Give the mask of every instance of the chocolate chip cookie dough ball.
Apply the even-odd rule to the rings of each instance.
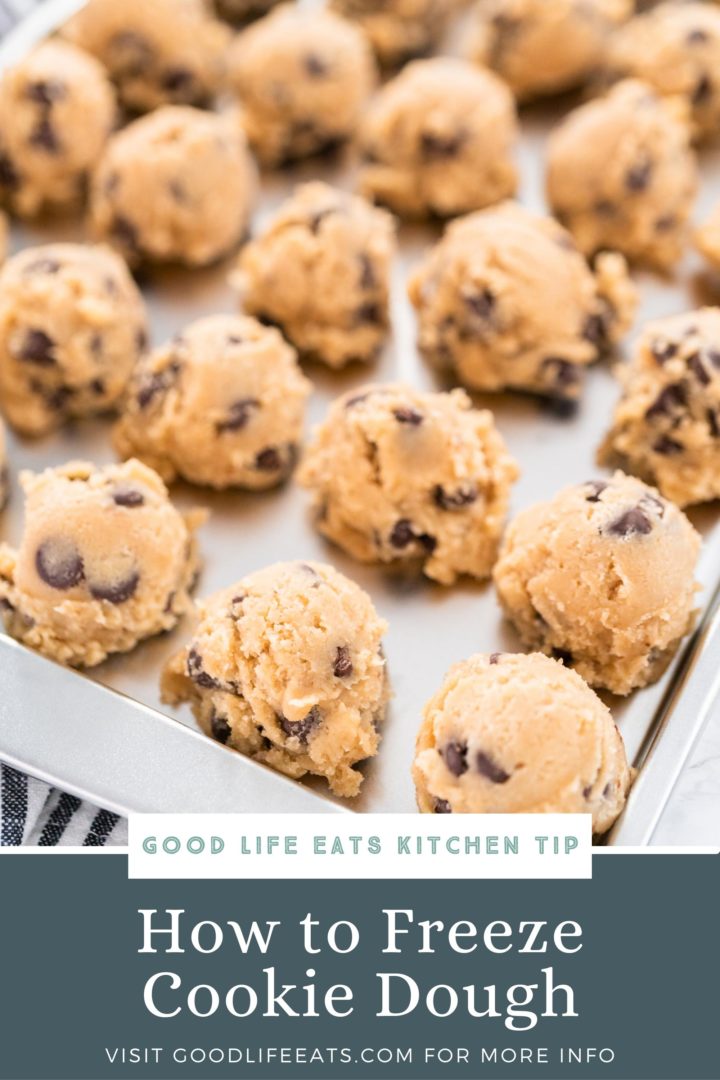
[[[720,9],[704,3],[667,2],[659,5],[650,11],[631,20],[613,39],[607,62],[610,70],[621,75],[640,78],[650,84],[662,95],[679,95],[685,99],[699,135],[712,135],[720,131]]]
[[[387,67],[395,67],[435,50],[451,21],[462,4],[462,0],[372,0],[331,0],[331,7],[340,14],[354,21],[367,35],[381,64]]]
[[[191,108],[168,106],[134,122],[110,140],[93,180],[91,200],[91,223],[97,235],[113,243],[132,265],[142,261],[175,262],[193,266],[210,264],[234,248],[245,234],[255,192],[255,170],[236,117],[214,115]]]
[[[648,325],[629,364],[618,370],[624,392],[615,412],[612,426],[598,453],[601,463],[617,465],[657,486],[666,497],[683,506],[720,498],[720,309],[708,308],[703,310],[659,320]]]
[[[581,249],[588,255],[606,247],[620,251],[632,260],[667,269],[680,258],[697,185],[697,165],[689,143],[689,127],[681,118],[683,110],[675,110],[676,101],[662,100],[648,84],[627,79],[612,89],[607,96],[578,107],[554,130],[549,139],[547,185],[549,202],[560,220],[570,229]]]
[[[166,104],[205,105],[212,99],[220,85],[224,71],[223,58],[229,39],[228,29],[210,17],[203,0],[89,0],[61,31],[65,37],[98,58],[108,71],[117,88],[122,104],[132,112],[145,112]]]
[[[250,143],[261,162],[267,166],[276,166],[324,151],[342,142],[352,135],[375,81],[375,66],[368,40],[354,25],[329,11],[305,11],[291,4],[283,4],[238,36],[229,54],[229,80],[242,105],[243,121]]]
[[[395,251],[395,228],[391,216],[357,196],[351,196],[318,181],[301,186],[281,208],[264,233],[242,250],[234,282],[241,292],[243,307],[263,320],[276,323],[299,350],[337,369],[354,360],[367,361],[374,359],[387,335],[389,317],[388,306],[391,262]]]
[[[241,25],[266,14],[282,0],[214,0],[213,6],[218,17],[234,25]]]
[[[218,489],[237,487],[259,490],[274,486],[285,479],[294,464],[302,434],[305,403],[312,387],[299,370],[295,352],[275,329],[264,327],[251,317],[216,314],[196,321],[170,342],[145,357],[135,368],[123,414],[114,431],[114,444],[121,457],[137,457],[156,470],[167,483],[178,477]]]
[[[18,551],[0,545],[0,603],[8,633],[53,659],[74,666],[96,666],[112,653],[130,651],[140,640],[172,628],[191,605],[190,593],[198,565],[193,530],[203,517],[198,511],[184,518],[172,506],[159,476],[135,460],[121,465],[101,468],[77,461],[36,474],[24,473],[20,479],[26,495],[25,528]]]
[[[423,393],[401,385],[372,385],[344,396],[333,404],[325,421],[317,430],[301,467],[299,481],[312,492],[318,531],[362,562],[420,564],[426,576],[448,586],[464,573],[482,580],[490,574],[507,510],[510,488],[519,473],[488,412],[475,410],[462,389],[446,393]]]
[[[1,419],[0,422],[0,511],[4,508],[7,503],[9,494],[9,475],[6,450],[5,428]]]
[[[518,99],[524,100],[569,90],[585,83],[598,69],[604,57],[612,31],[633,13],[633,0],[531,0],[484,0],[476,8],[476,24],[470,51],[473,59],[494,69],[510,86]]]
[[[693,609],[696,587],[693,576],[701,539],[680,509],[640,481],[617,472],[609,481],[593,481],[562,490],[553,500],[526,509],[510,524],[493,574],[500,603],[526,646],[554,656],[573,668],[591,685],[624,694],[658,679],[696,618]]]
[[[36,48],[23,60],[6,71],[0,83],[0,201],[18,214],[32,216],[48,208],[58,210],[79,202],[84,195],[87,176],[98,160],[115,122],[116,106],[114,92],[100,64],[81,50],[61,41],[48,41]]]
[[[413,772],[419,810],[425,813],[592,813],[593,833],[605,833],[622,811],[631,779],[623,741],[607,707],[577,674],[541,654],[496,654],[474,656],[450,669],[439,692],[427,704],[417,741]]]
[[[492,74],[460,59],[444,57],[412,62],[379,92],[364,116],[359,133],[359,146],[364,159],[360,180],[361,192],[406,217],[440,216],[449,217],[491,205],[515,193],[518,177],[512,156],[517,130],[514,102],[508,88]]]
[[[217,740],[294,778],[311,774],[325,777],[335,795],[356,796],[364,777],[354,766],[377,753],[379,741],[378,727],[384,716],[388,692],[381,640],[386,628],[364,590],[329,566],[317,563],[280,563],[252,574],[200,605],[200,621],[190,644],[167,665],[162,682],[164,700],[174,704],[188,699],[202,728]]]
[[[436,367],[452,370],[460,382],[471,388],[494,391],[509,388],[531,391],[564,402],[579,398],[585,368],[619,340],[630,324],[638,301],[622,256],[608,253],[598,257],[593,272],[575,246],[570,235],[553,219],[535,214],[511,202],[454,221],[409,281],[409,296],[419,315],[419,348]]]
[[[55,429],[68,420],[100,413],[114,406],[122,394],[131,371],[146,346],[146,315],[142,298],[122,259],[106,247],[69,244],[53,244],[26,249],[11,258],[0,272],[0,406],[9,422],[24,435],[38,436]]]

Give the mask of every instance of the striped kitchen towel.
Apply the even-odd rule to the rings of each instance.
[[[55,790],[47,784],[0,762],[0,846],[35,845],[39,846],[72,845],[82,847],[127,846],[127,821],[116,814],[93,806],[72,795]]]

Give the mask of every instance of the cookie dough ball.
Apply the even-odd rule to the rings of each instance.
[[[524,510],[509,526],[493,576],[501,604],[526,646],[553,655],[575,669],[591,685],[624,694],[658,679],[696,619],[693,606],[696,587],[693,576],[701,539],[680,509],[639,480],[617,473],[608,481],[592,481],[563,490],[552,500]]]
[[[356,796],[364,777],[354,766],[377,753],[379,741],[378,727],[384,716],[388,692],[381,640],[387,626],[378,616],[367,593],[327,564],[294,562],[277,564],[252,574],[200,605],[200,621],[190,644],[168,664],[163,677],[163,698],[171,703],[189,700],[202,729],[219,741],[296,779],[308,774],[325,777],[334,794]]]
[[[69,419],[98,414],[114,406],[122,394],[134,364],[146,348],[146,315],[142,298],[122,259],[106,247],[69,244],[53,244],[26,249],[11,258],[0,272],[0,405],[10,423],[25,435],[38,436],[55,429]]]
[[[696,247],[708,262],[716,269],[720,269],[720,202],[714,209],[709,218],[696,230],[694,238]]]
[[[206,105],[212,99],[220,85],[224,70],[224,53],[229,41],[228,29],[210,17],[203,0],[88,0],[63,28],[64,36],[98,58],[109,72],[124,106],[133,112],[145,112],[166,104]]]
[[[9,475],[6,451],[5,428],[0,419],[0,511],[4,508],[8,500],[9,492]]]
[[[395,228],[391,216],[362,200],[319,182],[302,185],[281,208],[264,233],[242,250],[234,282],[241,292],[243,307],[263,320],[276,323],[299,350],[337,369],[354,360],[367,361],[375,358],[387,334],[391,260],[395,251]]]
[[[647,326],[631,362],[619,370],[624,393],[616,409],[612,426],[600,450],[599,459],[602,463],[618,465],[657,486],[666,497],[683,506],[720,498],[720,308],[708,308],[703,310],[659,320]]]
[[[96,234],[117,246],[132,265],[142,261],[175,262],[193,266],[210,264],[235,247],[245,234],[255,193],[256,174],[241,130],[234,116],[221,116],[186,107],[168,106],[134,122],[110,140],[93,180],[91,199],[92,224]]]
[[[475,656],[450,668],[441,689],[427,704],[417,741],[413,772],[419,810],[425,813],[592,813],[593,833],[605,833],[622,811],[631,779],[623,741],[608,708],[576,673],[540,654],[496,654]]]
[[[299,481],[311,490],[318,530],[328,538],[361,562],[420,564],[426,576],[448,586],[464,573],[482,580],[490,574],[507,510],[510,488],[519,473],[488,412],[475,410],[462,389],[446,393],[423,393],[401,385],[372,385],[338,399],[316,432],[301,467]]]
[[[409,281],[409,294],[419,316],[419,347],[434,365],[451,370],[469,388],[494,391],[511,388],[535,392],[563,402],[578,398],[585,368],[619,340],[633,319],[637,298],[622,256],[608,253],[598,258],[593,273],[566,231],[551,218],[537,215],[512,202],[451,222],[444,235]]]
[[[135,460],[121,465],[98,468],[88,463],[75,462],[37,474],[23,473],[20,479],[26,495],[25,528],[18,551],[0,545],[0,602],[8,633],[53,659],[74,666],[95,666],[111,654],[130,650],[144,638],[171,629],[191,605],[190,591],[199,566],[192,531],[202,518],[197,512],[184,519],[174,508],[158,475]]]
[[[440,40],[464,0],[390,0],[384,3],[377,0],[331,0],[331,7],[340,14],[354,21],[367,35],[381,64],[388,67],[394,67],[433,51],[440,44]]]
[[[251,145],[263,164],[274,166],[312,155],[336,146],[352,135],[375,81],[375,66],[368,40],[354,25],[329,11],[305,11],[291,4],[282,5],[239,35],[229,54],[229,79],[243,106],[243,122]]]
[[[213,6],[218,17],[234,25],[241,25],[267,14],[281,0],[214,0]]]
[[[622,75],[637,77],[649,83],[662,95],[678,95],[685,98],[698,134],[711,136],[720,130],[720,9],[704,3],[669,2],[633,19],[614,37],[608,58],[609,70]]]
[[[412,62],[379,92],[364,116],[358,136],[364,162],[359,183],[363,193],[406,217],[438,216],[449,217],[491,205],[515,193],[518,175],[511,155],[518,131],[514,103],[509,89],[491,73],[460,59],[445,57]]]
[[[0,83],[0,201],[22,216],[32,216],[45,209],[66,208],[83,198],[88,173],[95,165],[113,128],[116,111],[114,92],[100,64],[81,50],[61,41],[48,41],[36,48],[23,60],[6,71]]]
[[[295,352],[275,329],[264,327],[251,317],[216,314],[196,321],[169,342],[144,358],[135,369],[124,412],[114,431],[114,445],[122,458],[137,457],[156,470],[167,483],[178,477],[218,489],[237,487],[259,490],[275,486],[286,478],[294,464],[302,434],[305,403],[312,387],[299,370]]]
[[[473,59],[492,68],[505,79],[520,100],[563,92],[581,85],[591,77],[602,62],[612,31],[633,13],[633,0],[535,0],[486,0],[477,6],[476,25],[470,52]]]
[[[556,128],[549,138],[547,185],[548,198],[555,213],[571,231],[581,249],[589,255],[605,247],[623,252],[629,259],[665,269],[680,259],[688,221],[697,187],[697,163],[689,144],[690,129],[674,106],[678,102],[662,100],[648,84],[627,79],[616,86],[604,97],[578,107]]]

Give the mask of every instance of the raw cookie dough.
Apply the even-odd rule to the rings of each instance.
[[[0,422],[0,510],[4,509],[8,499],[9,493],[9,477],[6,450],[5,428],[1,419]]]
[[[632,320],[638,299],[622,256],[607,253],[597,258],[594,273],[576,248],[570,235],[553,219],[533,213],[509,201],[495,208],[473,214],[450,224],[444,235],[409,281],[409,294],[419,316],[419,347],[435,366],[451,369],[462,383],[472,388],[497,391],[507,387],[535,392],[562,402],[575,400],[580,394],[584,369],[622,337]]]
[[[110,140],[93,180],[91,199],[92,224],[96,234],[117,246],[132,264],[145,260],[183,263],[192,266],[210,264],[235,247],[245,235],[255,194],[256,176],[246,141],[234,115],[219,116],[187,107],[166,106],[132,123]]]
[[[213,98],[220,85],[224,70],[224,53],[229,41],[228,28],[209,16],[204,0],[90,0],[66,24],[62,31],[65,37],[94,55],[104,64],[117,87],[120,98],[126,108],[135,112],[149,111],[165,104],[206,105]]]
[[[112,653],[128,651],[144,638],[171,629],[191,605],[190,592],[199,566],[193,532],[204,516],[197,511],[184,518],[172,507],[159,476],[135,460],[120,465],[101,468],[80,461],[37,474],[23,473],[20,479],[26,495],[25,528],[19,550],[0,545],[0,603],[8,633],[53,659],[74,666],[96,666]]]
[[[262,569],[200,604],[200,621],[190,644],[167,665],[162,681],[163,699],[174,704],[188,699],[202,728],[219,741],[296,779],[309,773],[325,777],[336,795],[355,796],[364,778],[353,766],[378,752],[378,725],[383,721],[388,692],[381,640],[387,626],[377,615],[368,594],[328,565],[288,561]]]
[[[106,247],[71,244],[52,244],[25,249],[11,258],[0,272],[0,406],[9,422],[24,434],[37,437],[62,425],[67,419],[100,413],[114,406],[123,392],[133,366],[146,347],[147,320],[142,298],[122,259]]]
[[[317,527],[321,533],[361,562],[420,563],[426,576],[449,586],[463,573],[483,580],[491,573],[508,505],[510,489],[519,472],[495,426],[491,412],[475,410],[466,392],[423,393],[403,385],[370,385],[337,400],[316,432],[302,464],[298,480],[312,492]]]
[[[198,320],[141,361],[134,371],[122,416],[114,431],[114,444],[121,457],[137,457],[156,470],[167,483],[179,476],[186,480],[220,489],[233,486],[258,490],[274,486],[286,478],[295,461],[302,434],[305,404],[312,386],[299,370],[295,352],[276,331],[247,316],[214,315]]]
[[[720,498],[720,308],[705,309],[648,323],[631,362],[618,369],[624,394],[616,408],[612,427],[599,451],[599,460],[606,464],[618,465],[657,486],[666,497],[683,506]]]
[[[305,11],[292,4],[284,4],[240,34],[229,53],[229,79],[243,106],[243,122],[250,142],[260,161],[267,166],[275,166],[327,150],[351,136],[375,82],[375,64],[369,42],[357,27],[329,11]]]
[[[32,216],[46,209],[66,208],[84,197],[88,172],[94,167],[114,126],[116,111],[114,92],[101,65],[92,57],[71,45],[60,41],[48,41],[36,48],[23,60],[6,71],[0,83],[0,202],[22,216]]]
[[[214,6],[217,16],[234,25],[241,25],[266,14],[281,1],[279,0],[214,0]]]
[[[720,269],[720,202],[714,209],[709,217],[695,232],[694,238],[696,247],[708,262],[716,269]]]
[[[476,24],[470,51],[473,60],[492,68],[505,79],[520,101],[566,91],[584,84],[601,65],[612,31],[632,14],[634,0],[500,0],[486,0],[477,6]]]
[[[243,308],[265,321],[276,322],[301,353],[310,355],[336,369],[353,360],[374,360],[387,334],[389,318],[388,305],[391,261],[395,251],[395,225],[389,214],[368,204],[363,198],[346,194],[319,181],[302,185],[282,206],[266,230],[242,250],[234,280],[242,295]]]
[[[617,471],[611,479],[592,481],[564,489],[552,501],[535,505],[520,513],[508,528],[493,576],[501,605],[526,646],[554,656],[575,669],[591,685],[624,694],[658,679],[695,621],[693,606],[696,587],[693,576],[701,539],[681,510],[640,481]]]
[[[451,667],[438,693],[427,704],[418,737],[413,772],[419,810],[425,813],[591,813],[595,835],[607,831],[623,809],[631,778],[623,741],[607,707],[576,673],[537,652],[530,655],[498,653],[474,656]]]
[[[604,97],[576,108],[550,135],[548,149],[547,193],[552,209],[573,234],[580,248],[589,255],[605,247],[622,251],[629,259],[667,269],[680,258],[697,185],[697,164],[690,146],[690,129],[683,119],[679,99],[661,99],[649,85],[635,80],[623,80]]]
[[[643,79],[663,95],[680,95],[686,100],[699,135],[710,136],[720,132],[720,9],[709,4],[672,2],[660,4],[652,10],[631,20],[613,39],[607,62],[612,73]]]
[[[340,14],[357,23],[367,35],[381,64],[388,67],[394,67],[433,51],[439,45],[446,30],[456,13],[462,5],[463,0],[331,0],[331,7]]]
[[[513,97],[507,87],[489,71],[480,70],[467,61],[446,57],[411,62],[376,95],[361,122],[358,139],[364,162],[360,178],[361,192],[406,217],[440,216],[449,217],[490,205],[515,193],[518,174],[511,156],[518,131]]]

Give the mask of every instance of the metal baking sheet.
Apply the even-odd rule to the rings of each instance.
[[[449,589],[378,567],[360,565],[323,541],[309,525],[306,494],[292,482],[267,494],[233,493],[219,494],[179,484],[171,492],[177,506],[207,505],[212,514],[200,537],[206,563],[198,591],[204,595],[276,559],[316,559],[329,561],[367,590],[390,626],[385,645],[394,692],[378,757],[365,765],[362,794],[347,805],[358,811],[408,812],[415,808],[410,772],[415,736],[425,702],[437,690],[449,665],[478,651],[517,650],[521,645],[503,621],[491,586],[467,582]],[[646,842],[696,736],[716,684],[707,656],[716,628],[713,623],[676,660],[659,683],[624,700],[605,695],[624,736],[629,756],[636,763],[661,761],[645,774],[610,842]],[[561,487],[601,474],[594,462],[595,449],[605,431],[618,390],[607,362],[591,369],[582,406],[574,419],[559,419],[522,395],[476,395],[477,404],[493,409],[499,427],[523,472],[513,492],[511,513],[554,494]],[[405,381],[424,389],[441,388],[437,378],[417,354],[415,318],[404,291],[408,274],[441,232],[436,226],[402,225],[393,282],[392,335],[378,363],[333,374],[317,363],[304,366],[315,387],[309,406],[309,427],[321,419],[333,397],[368,380]],[[227,281],[231,260],[204,271],[164,270],[143,276],[142,287],[150,310],[154,343],[162,342],[192,320],[209,313],[236,310],[237,300]],[[81,423],[37,442],[9,436],[13,492],[10,505],[0,520],[0,537],[14,543],[21,537],[22,518],[17,476],[20,469],[36,470],[77,457],[100,463],[113,461],[108,419]],[[158,677],[164,661],[188,638],[188,623],[92,670],[91,678],[195,727],[189,708],[170,711],[159,702]],[[644,321],[720,300],[720,283],[705,271],[698,257],[690,251],[671,279],[636,273],[642,299],[635,327],[624,346],[626,352]],[[533,209],[544,210],[543,185],[544,146],[548,131],[561,112],[556,103],[523,109],[518,161],[521,174],[520,200]],[[308,163],[286,172],[265,175],[252,229],[258,232],[296,183],[315,177],[352,190],[357,166],[350,152],[333,163]],[[0,44],[0,68],[12,62],[81,5],[77,0],[47,0]],[[716,505],[689,512],[705,540],[697,575],[702,586],[698,604],[706,609],[720,579],[720,527]],[[62,221],[14,225],[11,238],[12,250],[51,240],[83,239],[83,222]],[[720,196],[720,148],[701,152],[702,184],[695,216],[701,221]],[[76,749],[69,740],[55,772],[72,784]],[[683,707],[684,687],[692,680],[693,714]],[[36,716],[34,726],[38,741],[51,717]],[[326,794],[323,782],[310,779],[308,786]]]

